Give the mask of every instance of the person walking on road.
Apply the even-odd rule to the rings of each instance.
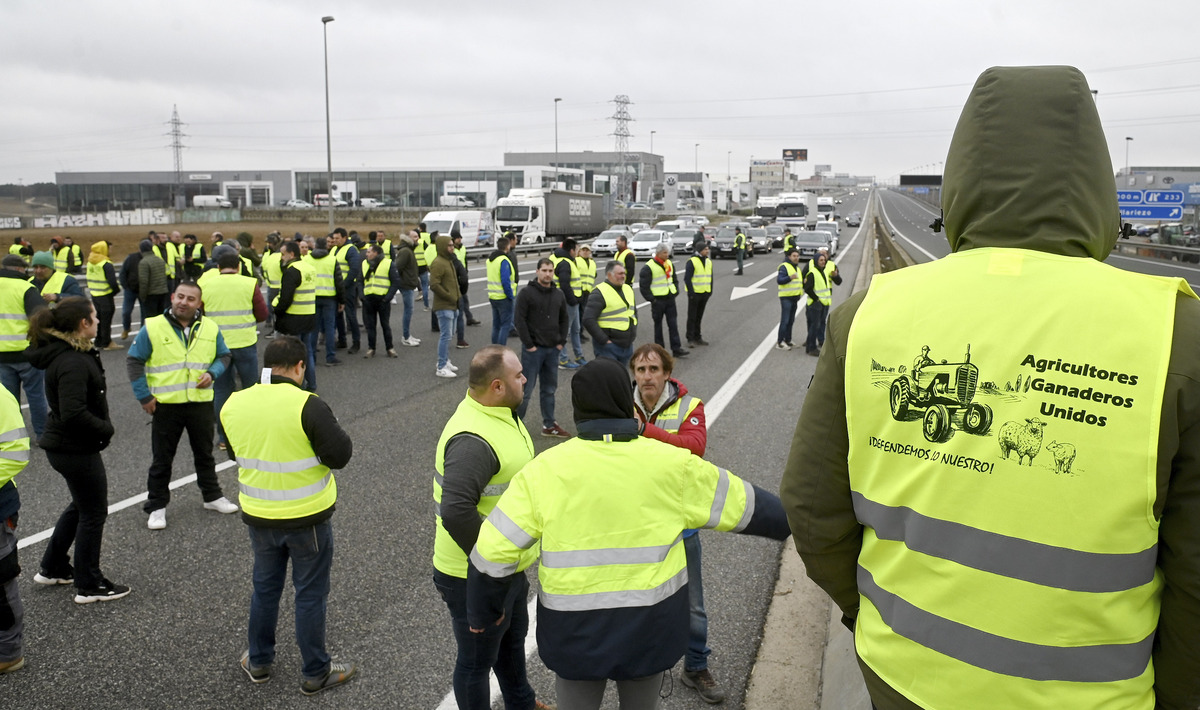
[[[134,395],[151,418],[152,461],[147,476],[148,498],[142,509],[149,515],[147,526],[153,531],[166,528],[166,509],[171,497],[169,486],[174,458],[183,432],[187,431],[205,509],[229,515],[239,509],[222,494],[212,451],[215,419],[212,384],[229,366],[231,355],[217,324],[198,314],[203,294],[198,284],[184,283],[176,287],[169,310],[146,321],[129,350],[126,363]]]
[[[1200,697],[1200,426],[1200,301],[1183,279],[1138,274],[1105,264],[1122,229],[1108,145],[1088,80],[1073,66],[988,68],[972,88],[949,145],[941,199],[949,256],[877,276],[831,315],[828,338],[803,404],[780,489],[807,573],[834,600],[854,635],[857,656],[872,703],[880,710],[983,708],[1193,708]],[[932,401],[910,387],[911,374],[900,372],[926,344],[934,352],[958,352],[952,364],[925,365],[921,378],[936,366],[953,379]],[[976,390],[975,381],[1009,382],[1021,375],[1039,384],[1029,393]],[[966,405],[952,421],[940,401]]]
[[[577,369],[585,363],[582,348],[580,310],[582,292],[581,276],[576,258],[577,254],[577,246],[574,239],[569,238],[564,240],[559,248],[555,250],[550,258],[554,265],[555,284],[563,293],[570,323],[568,343],[575,356],[571,358],[567,347],[562,348],[558,363],[560,369]]]
[[[315,288],[315,268],[302,258],[301,242],[290,241],[283,244],[280,252],[282,273],[279,293],[272,301],[275,317],[275,331],[281,334],[298,336],[308,349],[309,359],[305,369],[304,388],[311,392],[316,392],[315,351],[311,346],[312,341],[308,336],[316,329]]]
[[[329,237],[330,250],[337,263],[338,272],[342,282],[342,306],[336,317],[337,348],[345,348],[347,344],[347,330],[350,336],[350,346],[347,350],[348,355],[359,353],[361,346],[361,333],[358,318],[358,304],[361,291],[362,255],[354,245],[348,242],[346,230],[338,226]]]
[[[624,366],[628,364],[632,353],[637,330],[637,322],[633,288],[626,283],[626,271],[621,261],[613,260],[606,265],[604,281],[600,283],[589,297],[583,314],[582,323],[593,339],[594,357],[606,357],[615,360]]]
[[[109,581],[100,570],[100,557],[103,532],[108,512],[107,475],[101,454],[115,435],[107,404],[105,372],[98,352],[92,342],[99,324],[94,307],[85,297],[67,297],[54,308],[37,312],[30,323],[28,356],[33,365],[44,371],[50,412],[45,431],[39,441],[52,467],[64,478],[72,499],[57,521],[33,581],[43,585],[64,585],[74,583],[76,590],[75,603],[82,604],[119,599],[131,593],[129,587]],[[74,544],[74,566],[68,555]]]
[[[491,706],[489,674],[494,670],[507,708],[543,708],[527,679],[525,641],[529,623],[526,599],[530,590],[526,578],[516,580],[512,594],[505,599],[504,621],[479,633],[471,633],[467,617],[466,596],[469,553],[475,544],[482,522],[494,507],[502,491],[521,468],[535,456],[532,440],[522,421],[513,414],[523,401],[524,377],[520,360],[505,346],[493,344],[480,349],[470,361],[468,392],[444,427],[436,449],[433,493],[435,506],[434,585],[449,609],[457,651],[453,680],[454,693],[459,710],[488,710]],[[536,549],[524,556],[522,570],[536,559]]]
[[[132,317],[134,307],[139,304],[140,298],[139,271],[139,264],[142,257],[142,251],[135,250],[124,258],[119,275],[119,284],[124,293],[122,300],[122,310],[121,317],[122,329],[121,340],[127,340],[132,329]]]
[[[225,448],[227,444],[226,434],[219,424],[220,413],[225,403],[233,392],[251,386],[258,381],[257,330],[255,324],[267,320],[267,305],[255,279],[241,275],[241,260],[239,254],[221,247],[221,254],[217,257],[219,272],[207,279],[203,287],[204,315],[217,325],[231,355],[231,364],[213,383],[215,414],[218,420],[219,447]]]
[[[446,378],[456,377],[457,368],[450,362],[449,351],[459,314],[460,290],[451,237],[438,234],[434,243],[435,256],[429,263],[430,289],[433,294],[433,314],[437,322],[439,334],[438,355],[436,376]]]
[[[747,252],[747,248],[748,244],[747,239],[742,229],[738,227],[734,242],[734,249],[737,261],[737,269],[734,275],[743,275],[743,261]]]
[[[776,281],[781,308],[781,314],[777,337],[776,348],[782,350],[791,350],[794,346],[792,340],[794,323],[800,297],[804,294],[803,279],[799,266],[800,256],[799,251],[793,248],[786,253],[784,262],[780,264],[776,277]]]
[[[636,256],[628,247],[628,238],[623,234],[616,238],[616,253],[614,256],[614,260],[619,262],[624,266],[627,282],[638,272],[636,266]]]
[[[807,355],[818,356],[825,341],[825,329],[832,300],[832,286],[841,284],[842,280],[835,264],[831,269],[827,263],[826,253],[818,252],[817,256],[811,260],[803,278],[803,290],[807,297],[806,307],[807,331],[805,346]]]
[[[517,417],[523,419],[540,379],[540,400],[543,436],[565,438],[571,435],[555,421],[555,397],[558,381],[558,362],[567,340],[570,321],[562,290],[554,285],[555,272],[553,262],[548,258],[541,258],[537,264],[536,278],[521,289],[516,299],[514,323],[522,344],[522,368],[527,380],[524,386],[523,400],[517,411]]]
[[[685,336],[689,349],[710,344],[702,336],[702,322],[707,302],[711,295],[713,283],[713,264],[709,257],[709,246],[706,241],[697,243],[696,254],[688,259],[685,269],[684,282],[688,300],[688,309]]]
[[[233,394],[222,412],[222,422],[229,435],[230,453],[238,460],[239,497],[254,556],[253,583],[248,625],[248,650],[242,654],[239,665],[253,683],[265,683],[273,676],[278,612],[290,559],[294,591],[295,635],[303,664],[301,690],[307,696],[342,685],[358,674],[354,663],[332,662],[326,648],[326,618],[333,553],[332,516],[338,493],[333,470],[345,468],[353,456],[353,443],[323,399],[301,388],[308,355],[305,346],[295,337],[287,336],[274,339],[264,350],[264,365],[270,369],[270,380]]]
[[[493,317],[491,339],[492,344],[503,344],[507,342],[508,334],[513,325],[513,312],[515,304],[516,290],[513,265],[507,255],[511,248],[511,243],[506,237],[499,237],[496,242],[496,248],[487,259],[487,289]]]
[[[411,232],[407,235],[398,235],[394,261],[396,273],[399,279],[398,290],[401,295],[403,307],[401,344],[412,347],[420,345],[420,340],[411,335],[411,322],[415,307],[416,292],[421,286],[419,265],[413,237],[415,233]],[[390,314],[390,306],[394,296],[388,300]]]
[[[689,393],[683,383],[673,377],[674,358],[658,344],[644,344],[635,351],[630,366],[634,379],[634,414],[641,426],[640,435],[687,450],[702,458],[706,451],[707,433],[703,402]],[[708,669],[708,660],[711,650],[707,644],[708,620],[704,604],[702,576],[702,549],[697,529],[683,531],[683,541],[687,564],[689,599],[689,636],[682,680],[683,684],[696,690],[706,703],[721,703],[725,698],[725,692]]]
[[[336,356],[336,317],[343,309],[343,283],[336,258],[328,249],[328,241],[324,236],[316,239],[314,251],[308,256],[308,262],[314,268],[316,289],[316,318],[317,328],[309,334],[312,350],[316,353],[318,346],[318,335],[324,335],[325,365],[329,367],[337,366],[343,364]]]
[[[17,671],[24,667],[24,608],[21,600],[18,581],[19,575],[17,527],[21,502],[13,479],[29,464],[30,443],[19,404],[8,391],[0,391],[0,433],[5,441],[0,442],[0,530],[0,675]],[[10,253],[19,258],[20,254]]]
[[[482,633],[500,621],[513,586],[521,582],[523,561],[539,546],[538,640],[541,657],[555,675],[559,707],[577,710],[599,709],[608,679],[616,681],[622,710],[649,710],[657,707],[662,675],[683,657],[688,643],[689,580],[681,533],[687,528],[707,528],[781,539],[788,537],[787,522],[777,497],[682,449],[640,435],[627,370],[612,360],[600,357],[581,368],[572,380],[572,403],[579,436],[540,453],[517,473],[482,526],[469,559],[467,605],[469,627]]]
[[[682,347],[678,330],[676,301],[678,276],[669,257],[667,245],[659,244],[653,259],[643,265],[639,278],[639,285],[642,296],[651,303],[655,342],[661,346],[666,346],[663,336],[663,321],[665,317],[667,326],[671,351],[675,357],[685,357],[690,352]]]
[[[376,325],[377,319],[382,330],[386,355],[391,358],[398,357],[394,347],[390,318],[391,312],[391,301],[401,284],[398,268],[392,259],[384,255],[381,248],[376,244],[367,248],[367,258],[361,262],[360,266],[363,288],[363,317],[368,346],[363,358],[371,358],[375,356],[377,342]],[[411,249],[405,245],[410,243],[402,234],[399,238],[400,246],[397,252],[402,255],[407,253],[411,259]],[[412,289],[408,289],[408,294],[405,301],[406,315],[411,315],[412,297]]]
[[[115,296],[120,290],[115,270],[108,255],[108,242],[98,241],[91,246],[86,268],[86,274],[90,296],[97,310],[99,321],[95,345],[98,350],[119,350],[124,348],[112,342],[112,323],[115,313]]]
[[[575,259],[580,275],[581,296],[578,303],[578,307],[580,314],[580,339],[582,343],[586,343],[590,340],[586,330],[582,325],[582,313],[590,296],[596,285],[597,263],[591,257],[591,247],[587,245],[580,245],[577,250],[578,255]]]
[[[36,441],[44,433],[48,408],[44,388],[44,372],[29,363],[26,353],[27,339],[30,320],[37,311],[46,308],[46,301],[40,296],[36,287],[25,279],[25,260],[20,255],[8,254],[0,262],[0,382],[20,403],[22,389],[29,407],[30,419]]]

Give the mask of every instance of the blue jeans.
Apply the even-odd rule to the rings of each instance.
[[[122,296],[122,325],[123,331],[132,331],[132,316],[134,307],[138,305],[138,300],[136,294],[125,290]]]
[[[256,667],[274,662],[279,604],[286,578],[289,558],[292,565],[292,580],[295,591],[295,633],[303,663],[302,673],[305,679],[319,679],[329,671],[330,659],[325,647],[326,608],[330,585],[330,572],[333,554],[333,541],[331,521],[327,520],[312,527],[297,529],[265,528],[247,525],[254,557],[253,584],[248,628],[249,660]]]
[[[581,326],[580,309],[582,307],[578,303],[573,306],[568,305],[567,310],[569,318],[569,332],[568,337],[569,343],[575,355],[575,359],[579,359],[584,357],[581,337]],[[560,360],[565,360],[567,357],[566,347],[564,347]]]
[[[689,600],[689,615],[690,619],[688,648],[685,657],[685,670],[696,671],[707,668],[707,659],[712,650],[707,646],[707,634],[708,624],[704,604],[700,538],[698,532],[691,531],[692,535],[684,537],[683,543],[685,551],[688,576]]]
[[[457,648],[457,655],[453,677],[453,689],[459,710],[486,710],[490,709],[489,674],[494,669],[507,710],[532,710],[535,705],[535,693],[527,680],[524,644],[529,622],[525,600],[530,587],[524,574],[517,576],[506,600],[504,622],[498,626],[489,626],[483,633],[471,633],[467,619],[466,600],[466,581],[435,570],[433,578],[435,586],[449,609]]]
[[[593,340],[593,350],[595,358],[599,358],[606,357],[617,361],[623,366],[627,367],[631,358],[634,349],[632,345],[622,347],[609,340],[604,345],[600,345]]]
[[[336,298],[328,297],[316,298],[316,310],[317,332],[325,334],[325,354],[327,363],[336,360],[336,327],[335,323],[336,319],[338,302]]]
[[[444,368],[449,361],[449,350],[453,336],[454,336],[453,329],[455,321],[459,314],[458,310],[445,309],[434,311],[439,327],[438,358],[438,370]]]
[[[426,309],[430,307],[429,292],[429,272],[424,270],[419,276],[420,289],[422,294],[422,299],[423,305]]]
[[[415,289],[399,289],[401,295],[404,309],[402,324],[402,338],[406,340],[411,336],[410,328],[412,317],[414,311]]]
[[[275,321],[275,310],[273,305],[274,299],[278,296],[280,289],[268,287],[267,291],[266,300],[268,311],[268,316],[266,324],[273,329]]]
[[[12,363],[0,363],[0,383],[21,403],[20,389],[24,389],[30,408],[30,417],[36,438],[40,438],[44,432],[47,415],[48,406],[44,390],[44,371],[36,368],[27,362],[16,362]]]
[[[799,300],[799,296],[791,296],[789,297],[780,297],[781,313],[780,325],[778,329],[777,342],[790,343],[793,337],[793,327]]]
[[[220,423],[220,413],[225,403],[233,392],[248,388],[258,382],[259,376],[256,346],[253,345],[229,350],[232,356],[231,364],[213,384],[215,412],[218,424],[218,434],[220,442],[226,442],[224,430]],[[235,384],[235,370],[240,383],[240,387]]]
[[[24,611],[18,588],[18,577],[14,576],[0,585],[0,662],[13,661],[23,657],[23,623]],[[15,531],[18,515],[14,514],[9,520],[0,520],[0,560],[16,552],[18,542]]]
[[[513,326],[514,300],[507,299],[490,300],[493,315],[491,339],[491,344],[506,344],[509,333]]]
[[[304,389],[311,392],[316,392],[315,362],[316,352],[318,345],[318,333],[316,329],[305,333],[300,336],[306,347],[306,351],[307,359],[304,380]]]
[[[543,428],[554,426],[556,422],[554,414],[558,372],[558,359],[563,351],[554,347],[539,347],[531,352],[522,348],[521,356],[523,372],[527,379],[524,390],[523,402],[517,410],[518,417],[523,419],[530,403],[535,388],[541,378],[540,396],[540,402],[542,413]]]
[[[361,336],[357,313],[358,303],[358,282],[342,284],[344,289],[342,302],[344,306],[342,313],[335,313],[335,324],[339,342],[346,342],[347,329],[351,337],[351,343],[356,346],[361,346]]]
[[[819,302],[815,302],[806,306],[806,316],[808,327],[808,332],[805,345],[808,351],[815,350],[824,345],[825,337],[825,326],[830,307]]]

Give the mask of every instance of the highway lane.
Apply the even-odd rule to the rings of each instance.
[[[903,194],[887,190],[879,190],[884,215],[896,233],[900,244],[919,263],[942,257],[951,252],[944,232],[934,233],[929,226],[940,213],[928,205]],[[1200,289],[1200,267],[1159,259],[1121,254],[1114,252],[1104,261],[1115,267],[1139,273],[1184,278],[1195,290]]]
[[[341,356],[347,364],[336,368],[318,367],[318,389],[356,441],[355,459],[338,477],[340,495],[334,520],[336,547],[328,631],[332,656],[360,663],[362,677],[316,701],[297,692],[299,660],[291,634],[292,612],[287,593],[281,611],[276,677],[263,687],[250,684],[237,666],[245,635],[251,561],[245,528],[238,517],[203,511],[194,483],[174,492],[166,531],[148,532],[139,504],[109,515],[102,564],[107,576],[134,589],[128,598],[107,604],[74,605],[70,588],[43,588],[31,582],[46,543],[38,541],[23,547],[21,592],[26,606],[26,669],[4,678],[5,695],[19,705],[43,708],[102,707],[307,707],[315,701],[333,707],[437,708],[449,690],[454,651],[448,616],[430,581],[433,520],[430,502],[433,449],[443,424],[465,393],[465,379],[435,379],[436,335],[429,331],[428,316],[418,309],[412,329],[423,345],[399,349],[399,359]],[[706,597],[710,618],[711,668],[730,693],[726,707],[740,706],[777,574],[778,542],[704,531]],[[777,489],[794,424],[816,361],[800,351],[770,351],[724,408],[710,430],[709,458],[771,490]],[[731,289],[766,277],[782,259],[778,251],[747,262],[745,277],[732,277],[733,261],[718,261],[704,331],[712,345],[679,362],[676,373],[695,394],[710,400],[776,328],[779,302],[769,281],[762,292],[731,302]],[[149,420],[134,400],[124,372],[124,352],[103,352],[116,435],[105,455],[112,504],[142,494],[149,457]],[[17,479],[23,502],[19,533],[27,539],[49,528],[68,499],[65,485],[37,450],[30,465]],[[451,355],[465,369],[470,354],[489,339],[490,315],[482,286],[472,285],[474,312],[485,324],[466,329],[470,348]],[[708,706],[679,682],[678,666],[664,708],[700,708]],[[846,282],[834,292],[839,301],[849,293],[863,244],[861,239],[838,259]],[[569,372],[561,372],[556,403],[559,422],[571,431]],[[529,673],[539,693],[552,698],[553,679],[535,655]],[[189,449],[183,444],[174,469],[176,479],[192,474]],[[639,343],[653,339],[648,309],[640,309]],[[228,495],[236,492],[236,470],[230,465],[218,474]],[[534,403],[526,420],[535,433],[541,417]],[[558,442],[533,434],[539,452]],[[400,309],[392,317],[394,332],[399,333]],[[797,341],[804,333],[802,312],[798,317]],[[522,271],[532,273],[533,259],[522,261]],[[483,277],[483,265],[475,265],[471,277]],[[680,296],[680,327],[687,307]]]

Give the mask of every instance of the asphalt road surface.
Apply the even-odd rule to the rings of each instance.
[[[245,647],[252,560],[246,529],[239,516],[203,511],[188,447],[182,443],[173,474],[183,484],[174,491],[164,531],[148,531],[140,503],[150,456],[149,418],[135,401],[125,375],[124,352],[103,352],[116,435],[105,455],[112,510],[105,531],[102,565],[106,576],[134,590],[125,600],[76,606],[71,587],[42,587],[33,583],[48,531],[69,499],[65,484],[38,449],[17,481],[21,494],[21,592],[26,608],[26,669],[0,679],[6,706],[36,708],[378,707],[424,709],[453,706],[448,695],[455,652],[448,614],[431,581],[433,449],[443,424],[465,394],[469,355],[489,340],[491,316],[485,293],[483,264],[471,267],[473,311],[484,324],[466,329],[471,348],[451,351],[464,376],[450,381],[434,377],[437,341],[419,304],[412,328],[420,347],[398,347],[399,359],[340,355],[345,365],[317,368],[318,390],[356,442],[353,461],[337,474],[339,497],[334,517],[335,555],[328,621],[328,648],[335,659],[357,662],[361,675],[348,685],[310,699],[299,694],[300,663],[293,637],[290,591],[284,591],[274,676],[268,684],[252,685],[236,663]],[[679,362],[675,374],[709,406],[708,458],[770,491],[777,489],[798,413],[816,361],[801,350],[773,351],[780,304],[771,275],[782,260],[779,251],[748,260],[744,277],[733,277],[734,261],[717,261],[703,332],[711,343]],[[711,669],[729,692],[725,707],[740,708],[777,574],[780,544],[775,541],[704,531],[704,585],[710,623]],[[864,241],[847,227],[837,259],[845,283],[835,289],[835,303],[849,295]],[[663,688],[666,709],[709,707],[680,682],[681,663]],[[560,372],[556,415],[560,424],[574,432],[570,406],[571,372]],[[540,696],[553,701],[553,679],[534,652],[529,661],[530,678]],[[525,419],[540,452],[559,441],[540,437],[540,411],[535,399]],[[226,462],[218,473],[226,494],[236,501],[236,467]],[[640,308],[638,344],[653,340],[648,308]],[[731,300],[732,288],[764,281],[759,290]],[[865,209],[865,194],[841,205],[842,214]],[[795,341],[805,338],[804,312],[798,313]],[[521,261],[522,279],[532,278],[533,258]],[[683,331],[687,298],[679,296],[679,327]],[[392,322],[398,340],[402,307],[394,307]],[[612,691],[605,707],[616,707]]]

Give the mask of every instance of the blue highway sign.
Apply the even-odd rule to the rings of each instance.
[[[1130,219],[1165,220],[1181,220],[1184,212],[1182,206],[1168,206],[1164,205],[1144,206],[1137,206],[1119,205],[1120,217]]]
[[[1143,199],[1143,193],[1139,190],[1118,190],[1118,200],[1119,204],[1141,204]]]
[[[1147,190],[1144,194],[1144,203],[1148,205],[1167,204],[1183,204],[1184,200],[1184,192],[1177,190],[1168,191],[1162,190]]]

